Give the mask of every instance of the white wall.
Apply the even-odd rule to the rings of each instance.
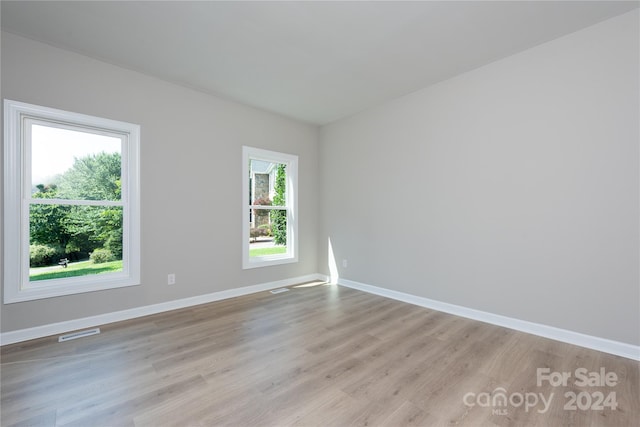
[[[10,331],[148,305],[240,287],[317,273],[318,185],[317,128],[161,81],[150,77],[13,35],[2,33],[1,94],[4,98],[141,124],[142,286],[90,293],[2,306],[2,332]],[[299,221],[300,263],[243,271],[241,260],[241,181],[242,144],[299,155]],[[169,287],[166,282],[168,272],[177,274],[177,284]]]
[[[636,345],[640,343],[639,240],[639,17],[637,10],[465,74],[321,129],[320,165],[322,206],[320,242],[321,269],[328,274],[327,242],[330,238],[340,276],[351,280],[432,299]],[[342,268],[342,259],[348,259],[348,268]]]

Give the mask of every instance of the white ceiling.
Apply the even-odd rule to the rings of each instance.
[[[312,2],[130,2],[59,2],[1,1],[2,30],[67,49],[176,83],[314,124],[325,124],[480,66],[638,7],[639,1],[536,1]]]

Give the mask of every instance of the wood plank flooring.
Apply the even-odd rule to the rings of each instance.
[[[0,425],[59,426],[393,426],[487,425],[494,426],[632,426],[640,420],[640,382],[638,362],[418,307],[335,285],[298,286],[282,294],[261,293],[103,326],[101,334],[58,344],[56,336],[1,347]],[[618,376],[615,386],[581,385],[575,371],[580,368],[599,373],[601,368]],[[537,368],[571,373],[566,385],[552,386],[547,380],[537,385]],[[572,407],[571,393],[575,393],[576,401]]]

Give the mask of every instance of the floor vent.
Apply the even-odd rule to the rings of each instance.
[[[80,338],[88,336],[95,335],[100,333],[100,329],[98,328],[94,328],[88,330],[80,331],[60,336],[59,337],[58,342],[62,342]]]
[[[289,291],[289,289],[287,288],[278,288],[280,289],[275,289],[270,291],[272,294],[276,294]]]

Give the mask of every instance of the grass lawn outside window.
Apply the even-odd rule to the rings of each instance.
[[[30,268],[29,273],[29,277],[30,281],[34,281],[65,278],[112,272],[117,272],[122,271],[123,262],[120,260],[96,264],[89,260],[73,263],[69,263],[67,269],[60,266],[44,267]]]

